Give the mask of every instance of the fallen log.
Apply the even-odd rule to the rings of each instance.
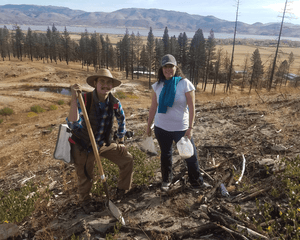
[[[208,200],[213,196],[216,191],[216,190],[220,185],[220,184],[224,182],[230,177],[231,173],[230,172],[228,173],[225,175],[224,175],[222,179],[217,182],[211,190],[206,196],[207,201]]]
[[[236,225],[237,231],[240,232],[246,232],[248,236],[252,237],[256,239],[269,239],[269,238],[261,234],[256,232],[251,229],[248,228],[244,226],[238,225]]]
[[[269,191],[272,187],[268,187],[264,189],[261,189],[253,193],[241,198],[237,198],[232,200],[232,202],[241,202],[250,200],[255,197],[265,192]]]
[[[232,235],[233,239],[237,239],[236,238],[244,240],[249,240],[248,238],[243,235],[232,230],[226,227],[219,224],[217,224],[218,226],[224,230]]]
[[[195,228],[183,230],[174,232],[173,234],[175,238],[176,239],[180,239],[188,237],[194,234],[201,234],[201,233],[206,231],[211,230],[218,228],[218,226],[216,224],[212,223],[208,223],[203,225],[202,225]]]

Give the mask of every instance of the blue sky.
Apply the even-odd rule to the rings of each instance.
[[[111,1],[103,0],[67,0],[63,1],[59,0],[29,0],[25,1],[19,0],[2,0],[0,5],[11,4],[29,4],[49,6],[47,5],[66,7],[77,10],[81,10],[89,12],[110,12],[124,8],[153,8],[185,12],[204,16],[211,15],[224,20],[235,21],[236,16],[237,0],[175,0],[171,1],[159,0],[115,0]],[[282,12],[284,8],[285,0],[240,0],[238,20],[250,24],[257,22],[267,23],[274,22],[281,22]],[[293,1],[288,1],[288,12],[286,15],[285,22],[288,23],[300,24],[300,0]]]

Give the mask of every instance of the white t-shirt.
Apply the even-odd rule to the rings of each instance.
[[[194,85],[187,79],[181,79],[178,83],[176,90],[175,99],[172,107],[168,107],[166,113],[158,113],[158,107],[157,109],[154,121],[154,125],[167,131],[183,131],[188,129],[189,125],[189,115],[186,98],[185,93],[189,92],[195,89]],[[159,103],[159,96],[162,90],[163,86],[163,82],[157,82],[152,85],[153,90],[156,93],[158,105]]]

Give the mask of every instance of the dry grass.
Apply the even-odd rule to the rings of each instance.
[[[256,48],[258,48],[261,56],[262,62],[266,69],[269,65],[271,61],[272,64],[276,49],[273,45],[273,47],[267,47],[253,46],[237,45],[235,46],[234,55],[234,69],[239,71],[243,70],[245,58],[248,56],[249,58],[249,65],[250,63],[250,59],[252,55]],[[293,52],[295,60],[291,67],[291,68],[290,72],[295,74],[299,74],[298,73],[300,69],[300,48],[284,47],[280,47],[279,50],[279,54],[277,59],[279,63],[283,61],[288,59],[290,53]],[[229,55],[228,55],[231,59],[232,49],[232,45],[218,45],[217,48],[223,48],[224,55],[226,51],[227,51]]]

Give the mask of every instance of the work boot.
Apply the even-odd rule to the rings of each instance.
[[[170,182],[162,182],[161,188],[163,192],[164,190],[166,193],[169,189],[171,184]]]
[[[86,214],[90,214],[90,212],[95,212],[96,209],[94,205],[93,206],[93,202],[92,199],[88,199],[86,200],[82,202],[81,201],[81,206],[84,211]]]
[[[116,193],[116,200],[121,200],[125,198],[126,190],[117,188]]]
[[[212,188],[213,187],[209,184],[203,181],[202,184],[196,183],[198,184],[191,184],[191,187],[195,190],[199,190],[208,188]]]

